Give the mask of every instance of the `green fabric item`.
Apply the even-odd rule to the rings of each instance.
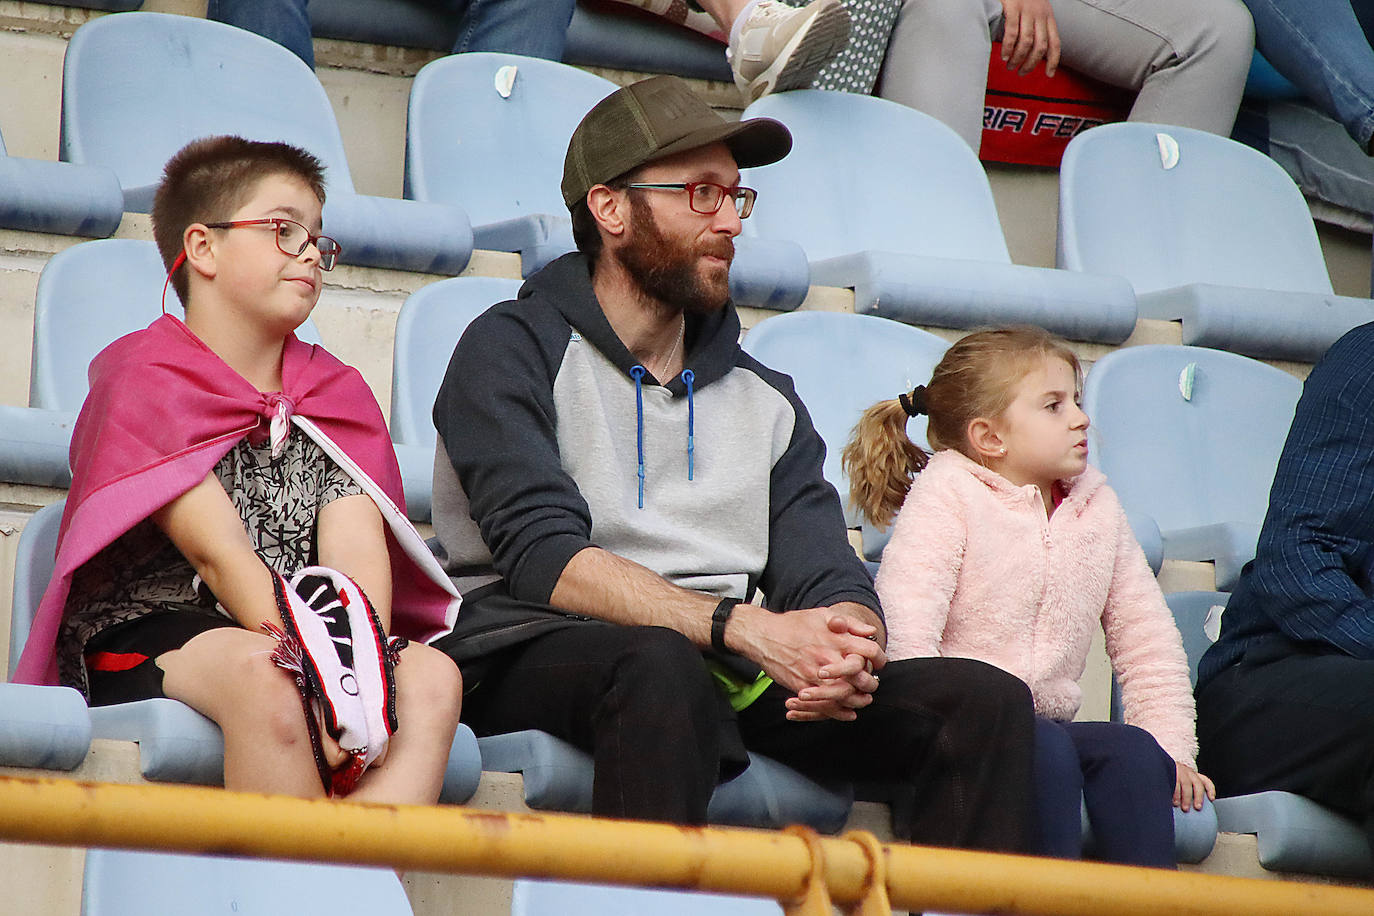
[[[733,710],[739,712],[751,705],[773,682],[772,679],[761,671],[752,682],[743,680],[716,662],[708,661],[707,667],[724,692]]]

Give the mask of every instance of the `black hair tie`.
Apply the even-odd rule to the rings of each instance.
[[[925,396],[927,387],[918,384],[909,394],[900,394],[898,400],[905,413],[910,417],[917,417],[928,413]]]

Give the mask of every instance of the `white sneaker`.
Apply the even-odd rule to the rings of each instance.
[[[754,101],[768,93],[808,87],[822,68],[846,46],[850,31],[850,14],[838,0],[815,0],[805,7],[796,8],[776,0],[760,0],[739,30],[737,40],[730,42],[728,53],[736,83],[745,97],[746,103]]]

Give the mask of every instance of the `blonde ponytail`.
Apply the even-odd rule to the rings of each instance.
[[[849,481],[850,500],[874,525],[887,527],[904,501],[913,477],[925,467],[929,457],[905,434],[909,412],[899,399],[890,399],[869,407],[857,423],[842,454],[842,465]]]

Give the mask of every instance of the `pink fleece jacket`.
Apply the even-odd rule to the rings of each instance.
[[[1108,655],[1121,686],[1126,722],[1146,729],[1175,760],[1194,767],[1197,750],[1194,706],[1180,634],[1114,492],[1094,467],[1066,483],[1069,493],[1048,519],[1037,487],[1020,487],[953,450],[939,451],[916,478],[894,526],[876,581],[889,632],[889,658],[948,656],[980,659],[1021,677],[1031,688],[1037,713],[1056,720],[1071,720],[1082,704],[1079,685],[1096,625],[1103,627]]]

